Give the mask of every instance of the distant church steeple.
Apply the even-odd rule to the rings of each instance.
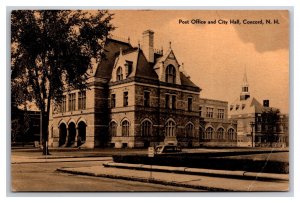
[[[240,100],[248,100],[246,99],[250,97],[249,88],[249,84],[248,84],[246,71],[245,69],[244,74],[242,88],[242,90],[240,96]]]

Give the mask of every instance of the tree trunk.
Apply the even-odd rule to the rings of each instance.
[[[50,155],[48,148],[48,132],[49,118],[49,114],[46,112],[42,112],[42,141],[43,151],[43,155]]]

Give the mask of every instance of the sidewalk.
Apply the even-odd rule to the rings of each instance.
[[[90,167],[68,168],[60,168],[56,171],[75,174],[80,175],[85,175],[98,177],[102,177],[135,181],[146,182],[183,187],[192,188],[203,190],[222,192],[223,191],[289,191],[289,182],[286,180],[260,180],[256,179],[252,180],[246,179],[238,179],[226,177],[215,177],[204,175],[186,174],[172,173],[170,169],[168,172],[158,171],[139,170],[135,170],[127,168],[122,168],[99,166],[94,166]],[[149,169],[150,166],[145,167],[145,164],[144,167]],[[179,171],[181,168],[176,167]],[[175,167],[171,167],[172,168],[175,170]]]
[[[162,172],[177,173],[182,174],[197,175],[201,175],[219,177],[235,178],[244,179],[268,180],[283,181],[289,181],[289,174],[264,173],[251,172],[245,171],[240,171],[220,170],[210,169],[198,168],[178,167],[166,166],[162,166],[152,165],[154,166],[139,164],[118,163],[114,162],[109,162],[102,164],[106,167],[112,167],[128,169],[153,171]]]
[[[112,161],[112,158],[110,157],[85,157],[67,156],[41,156],[43,155],[39,156],[32,157],[13,155],[15,156],[11,156],[11,162],[12,164],[25,163],[31,163],[54,162],[71,162],[90,161]]]

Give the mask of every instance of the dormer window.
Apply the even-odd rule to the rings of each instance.
[[[176,70],[174,66],[173,65],[169,65],[168,67],[167,65],[166,72],[166,82],[169,83],[174,83],[175,85],[176,81]]]
[[[232,105],[230,105],[230,111],[232,111],[234,106]]]
[[[239,108],[239,105],[236,105],[236,110],[240,109]]]
[[[123,76],[122,67],[118,67],[117,72],[117,81],[123,80]]]
[[[131,61],[126,61],[125,65],[126,77],[128,77],[131,73],[132,72],[132,68],[133,64],[132,66],[133,62]]]

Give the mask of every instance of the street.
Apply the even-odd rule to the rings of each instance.
[[[51,155],[46,157],[41,155],[41,151],[33,148],[31,149],[12,149],[10,163],[11,169],[11,191],[14,192],[113,192],[127,192],[131,191],[138,192],[170,192],[213,191],[288,191],[289,185],[287,174],[280,176],[280,180],[257,180],[258,176],[268,177],[262,173],[258,174],[254,174],[255,179],[250,179],[244,178],[245,172],[224,171],[220,170],[213,172],[213,170],[201,170],[206,173],[215,174],[213,175],[193,174],[181,174],[174,171],[180,170],[196,170],[183,167],[167,167],[168,172],[162,171],[162,166],[154,166],[161,171],[153,172],[151,177],[154,177],[156,182],[152,180],[149,184],[150,173],[146,169],[138,170],[127,168],[104,167],[103,164],[108,162],[112,163],[112,155],[125,154],[146,154],[148,150],[142,149],[102,149],[88,150],[66,149],[55,149],[51,150]],[[244,155],[245,159],[251,159],[255,158],[273,160],[285,160],[288,156],[288,152],[278,152],[271,155],[262,154],[258,155]],[[228,151],[232,149],[211,150],[205,149],[186,149],[186,151],[191,153],[215,151]],[[238,178],[233,178],[229,176],[235,173],[240,174]],[[245,149],[237,149],[236,150],[242,151]],[[242,156],[232,157],[239,158]]]
[[[134,191],[139,192],[148,191],[157,192],[199,191],[194,189],[169,186],[165,186],[157,184],[145,183],[115,179],[76,175],[61,173],[56,171],[57,168],[66,167],[74,167],[93,166],[102,164],[102,161],[76,161],[77,158],[71,158],[75,161],[46,162],[42,158],[40,163],[15,163],[11,164],[11,186],[12,192],[40,192],[44,191],[59,192],[81,191],[96,192],[108,192],[112,191],[117,192]]]

